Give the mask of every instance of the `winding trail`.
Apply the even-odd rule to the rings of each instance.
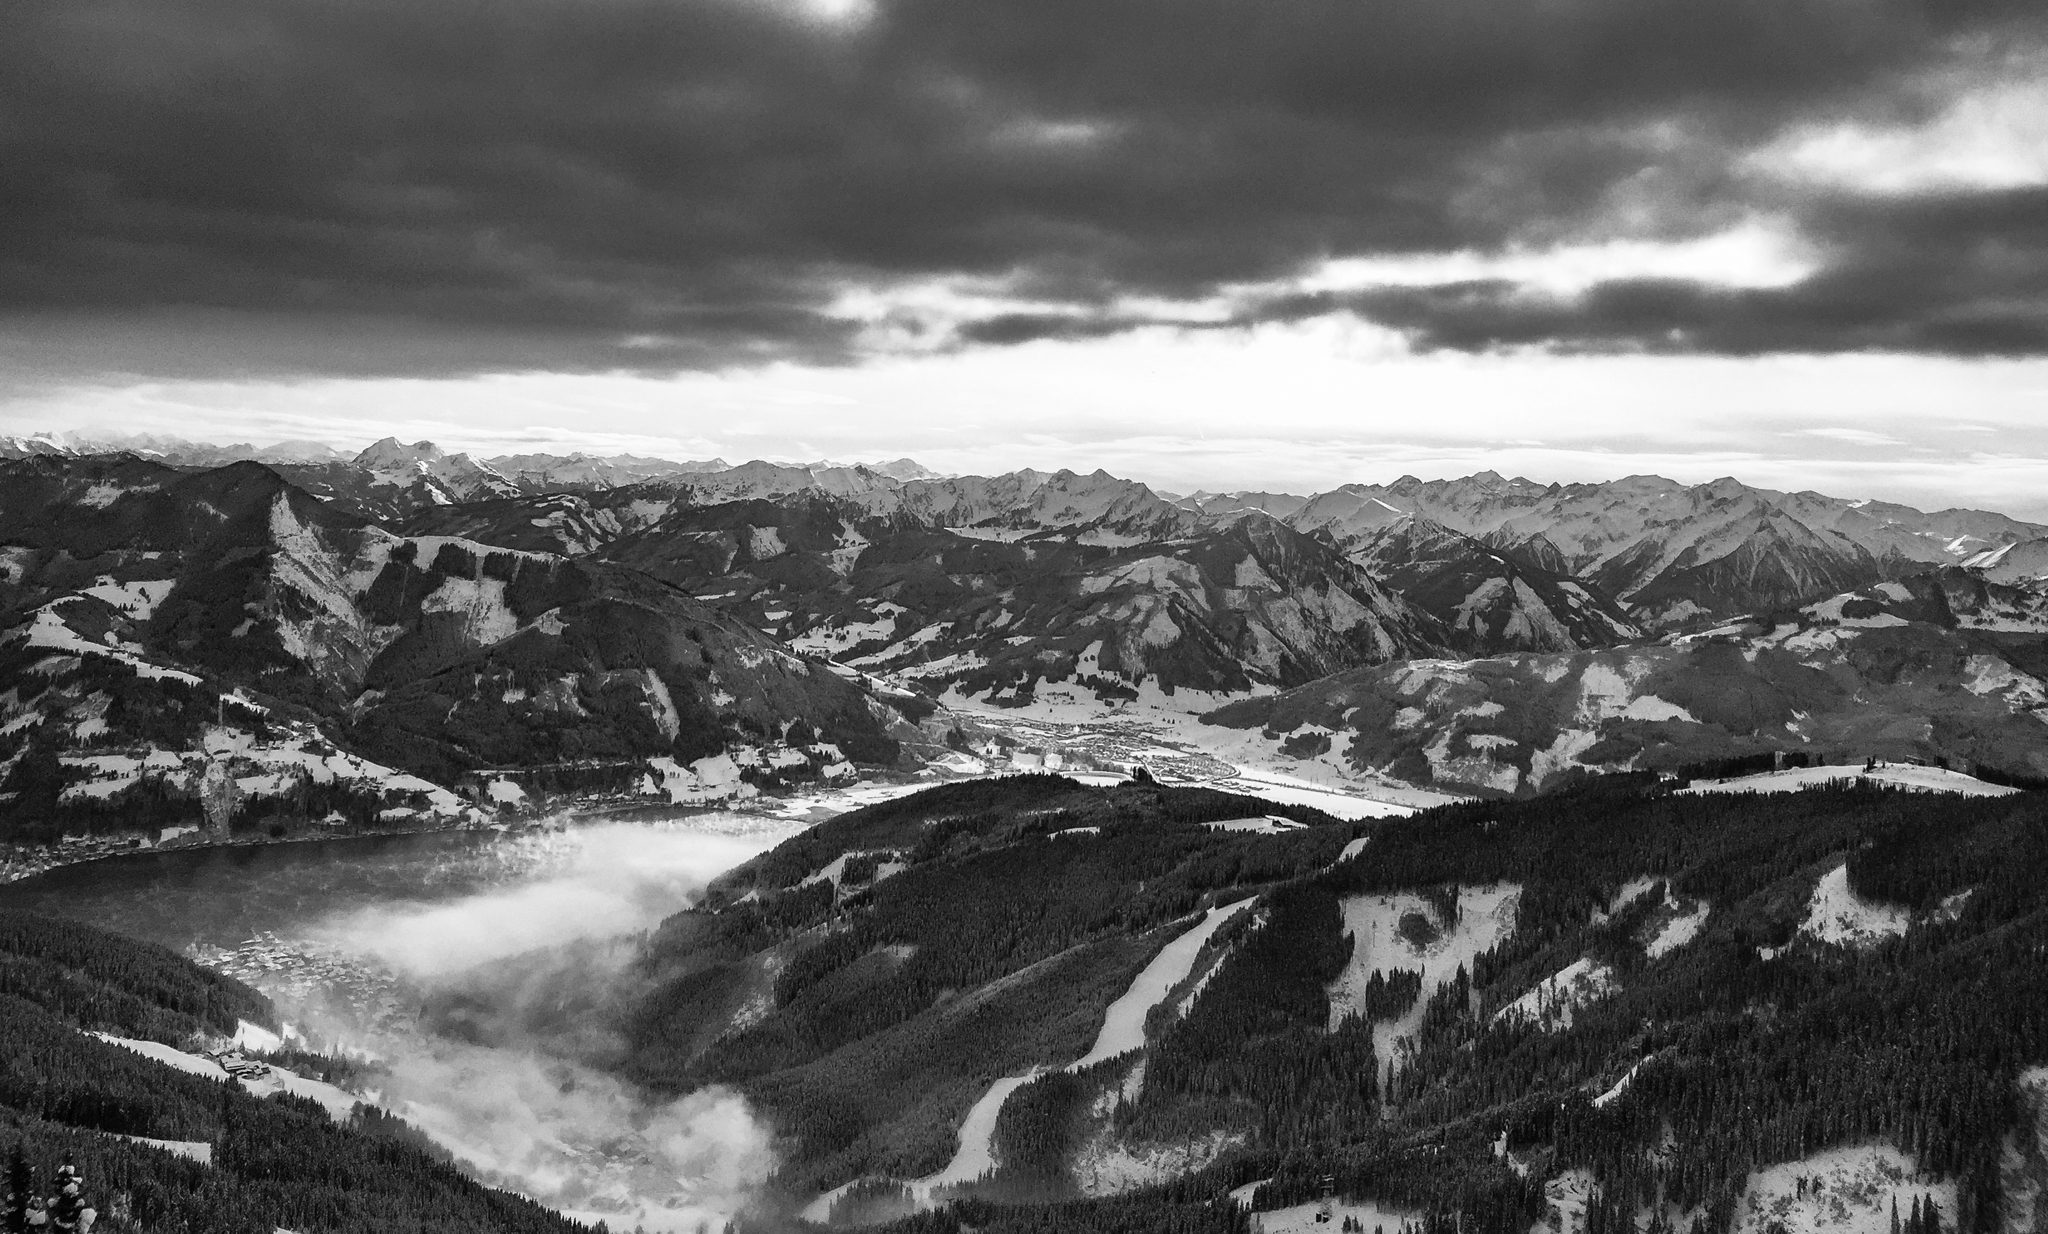
[[[1136,977],[1126,993],[1108,1007],[1096,1042],[1087,1054],[1064,1068],[1074,1072],[1144,1046],[1144,1023],[1151,1010],[1166,997],[1167,993],[1190,973],[1203,947],[1225,922],[1254,901],[1251,897],[1222,906],[1212,907],[1203,920],[1166,945]]]
[[[996,1081],[970,1109],[961,1126],[956,1154],[941,1171],[915,1181],[912,1186],[923,1196],[935,1188],[974,1181],[994,1168],[992,1139],[1001,1107],[1014,1091],[1041,1073],[1035,1069],[1022,1075],[1007,1077]]]
[[[1094,1046],[1084,1056],[1062,1069],[1072,1072],[1143,1047],[1145,1018],[1191,971],[1204,946],[1223,924],[1254,901],[1254,896],[1210,909],[1202,920],[1166,945],[1139,973],[1125,993],[1109,1006]],[[960,1128],[958,1148],[952,1160],[940,1171],[910,1183],[921,1200],[935,1188],[974,1181],[994,1168],[992,1140],[1001,1106],[1014,1091],[1043,1072],[1040,1067],[1024,1074],[1000,1079],[971,1107]]]

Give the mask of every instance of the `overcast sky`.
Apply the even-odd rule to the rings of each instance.
[[[121,428],[223,441],[313,437],[353,446],[390,433],[479,451],[574,449],[738,458],[914,457],[947,471],[1096,465],[1174,488],[1289,487],[1493,470],[1568,481],[1646,472],[2048,514],[2048,16],[2037,0],[427,0],[13,0],[0,63],[0,432]]]

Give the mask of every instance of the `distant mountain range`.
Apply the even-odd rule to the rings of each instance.
[[[120,813],[146,797],[179,818],[196,811],[205,740],[229,713],[264,717],[268,753],[237,755],[245,812],[287,790],[337,809],[309,750],[331,748],[379,771],[345,805],[360,812],[491,809],[575,789],[693,801],[868,765],[912,770],[959,747],[988,708],[1065,720],[1132,707],[1211,715],[1203,733],[1329,774],[1381,773],[1456,792],[1531,793],[1581,769],[1665,767],[1766,753],[1935,759],[2048,776],[2048,661],[2048,528],[1980,510],[1935,511],[1719,482],[1689,486],[1653,477],[1566,486],[1481,474],[1314,493],[1168,494],[1097,470],[942,477],[912,462],[798,464],[526,455],[483,460],[387,438],[351,457],[309,441],[257,449],[135,438],[123,452],[49,437],[0,441],[0,808]]]

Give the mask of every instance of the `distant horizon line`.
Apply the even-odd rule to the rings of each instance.
[[[409,450],[431,449],[444,458],[465,458],[486,467],[510,460],[547,459],[562,461],[663,463],[691,470],[683,474],[716,474],[759,464],[792,470],[859,469],[903,483],[997,477],[1028,472],[1045,475],[1101,475],[1141,487],[1168,502],[1230,497],[1280,497],[1306,501],[1347,490],[1392,491],[1403,485],[1447,485],[1470,481],[1543,490],[1610,487],[1634,481],[1654,481],[1673,490],[1697,490],[1732,484],[1757,494],[1812,497],[1857,508],[1873,505],[1890,506],[1924,515],[1964,511],[1994,514],[2032,525],[2032,521],[1990,507],[1953,505],[1931,510],[1881,498],[1836,496],[1816,489],[1777,489],[1754,484],[1730,474],[1691,484],[1652,472],[1640,472],[1605,480],[1542,481],[1485,468],[1459,476],[1423,477],[1409,472],[1386,482],[1348,481],[1331,488],[1299,492],[1270,487],[1170,489],[1098,466],[1088,470],[1065,467],[1048,470],[1027,466],[1000,472],[941,472],[921,464],[911,454],[877,461],[819,459],[802,461],[757,457],[734,463],[722,457],[686,458],[621,450],[611,455],[576,449],[562,454],[542,449],[486,456],[467,450],[448,451],[428,438],[409,443],[389,434],[353,451],[312,437],[285,438],[261,447],[250,440],[224,443],[154,434],[101,433],[93,430],[45,430],[27,434],[0,435],[0,447],[39,441],[70,455],[125,453],[170,459],[176,450],[249,451],[252,457],[225,459],[215,466],[244,461],[282,465],[352,464],[373,449],[388,443]],[[265,459],[252,456],[295,446],[316,446],[333,453],[331,458]],[[908,478],[890,475],[882,469],[906,464],[926,474]]]

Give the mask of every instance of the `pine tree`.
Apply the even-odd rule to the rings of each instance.
[[[21,1144],[16,1144],[10,1152],[7,1175],[7,1189],[4,1212],[0,1212],[7,1234],[24,1234],[27,1229],[27,1206],[34,1189],[33,1173],[26,1159]]]

